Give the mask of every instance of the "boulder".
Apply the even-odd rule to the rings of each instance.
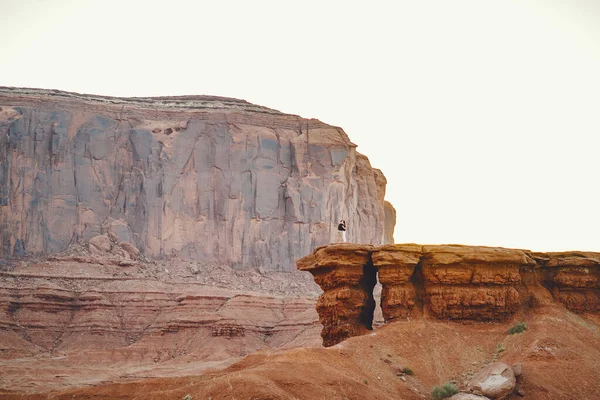
[[[487,397],[481,396],[473,394],[467,393],[459,393],[449,398],[449,400],[491,400]]]
[[[515,376],[518,377],[522,374],[522,364],[520,363],[514,363],[516,364],[512,364],[512,368]]]
[[[138,259],[140,252],[134,245],[128,242],[122,242],[118,244],[121,248],[123,250],[128,254],[129,258],[134,259],[134,260]]]
[[[96,254],[101,253],[105,253],[110,251],[111,247],[111,243],[109,237],[105,235],[99,235],[92,237],[89,241],[89,251]]]
[[[507,398],[515,389],[516,382],[516,378],[512,368],[508,364],[500,362],[496,362],[486,366],[473,377],[467,387],[472,393],[485,396],[493,400],[499,400]]]

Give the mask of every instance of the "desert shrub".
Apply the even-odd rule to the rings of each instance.
[[[440,386],[436,386],[432,389],[431,396],[432,400],[441,400],[452,396],[459,393],[458,388],[453,384],[448,382]]]
[[[524,322],[518,322],[510,328],[509,327],[508,333],[511,334],[521,333],[527,330],[527,324]]]
[[[496,353],[500,353],[505,351],[505,347],[504,344],[501,343],[496,346]]]
[[[408,367],[404,367],[403,369],[402,367],[402,372],[407,375],[412,375],[410,376],[414,375],[414,372]]]

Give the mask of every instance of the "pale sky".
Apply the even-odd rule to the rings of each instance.
[[[114,96],[142,96],[206,94],[232,97],[340,126],[388,179],[387,198],[397,208],[396,242],[455,243],[523,248],[541,251],[578,249],[600,251],[600,0],[535,1],[531,0],[352,1],[160,1],[153,1],[0,0],[0,85],[45,88]]]

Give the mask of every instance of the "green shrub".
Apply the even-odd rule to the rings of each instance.
[[[510,328],[509,327],[508,333],[511,334],[521,333],[527,330],[527,324],[524,322],[518,322]]]
[[[448,382],[441,386],[436,386],[432,389],[431,396],[432,400],[441,400],[452,396],[459,393],[458,388],[453,384]]]
[[[403,369],[402,367],[402,372],[407,375],[411,375],[410,376],[414,375],[414,372],[408,367],[404,367]]]

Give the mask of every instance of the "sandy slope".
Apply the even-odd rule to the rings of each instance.
[[[78,398],[109,399],[183,399],[188,393],[194,399],[428,399],[432,386],[452,380],[460,386],[484,364],[496,359],[510,363],[522,362],[523,372],[517,385],[526,392],[526,399],[597,399],[600,392],[600,341],[599,320],[597,316],[578,316],[557,305],[549,305],[519,314],[516,319],[526,321],[530,328],[522,334],[508,335],[506,331],[514,321],[504,324],[482,323],[450,323],[425,319],[396,322],[380,328],[369,335],[352,338],[330,348],[297,349],[278,353],[256,353],[222,371],[181,378],[152,379],[108,385],[27,397],[4,395],[4,399],[31,398],[67,399]],[[409,366],[414,372],[414,376],[397,376],[397,369]]]

